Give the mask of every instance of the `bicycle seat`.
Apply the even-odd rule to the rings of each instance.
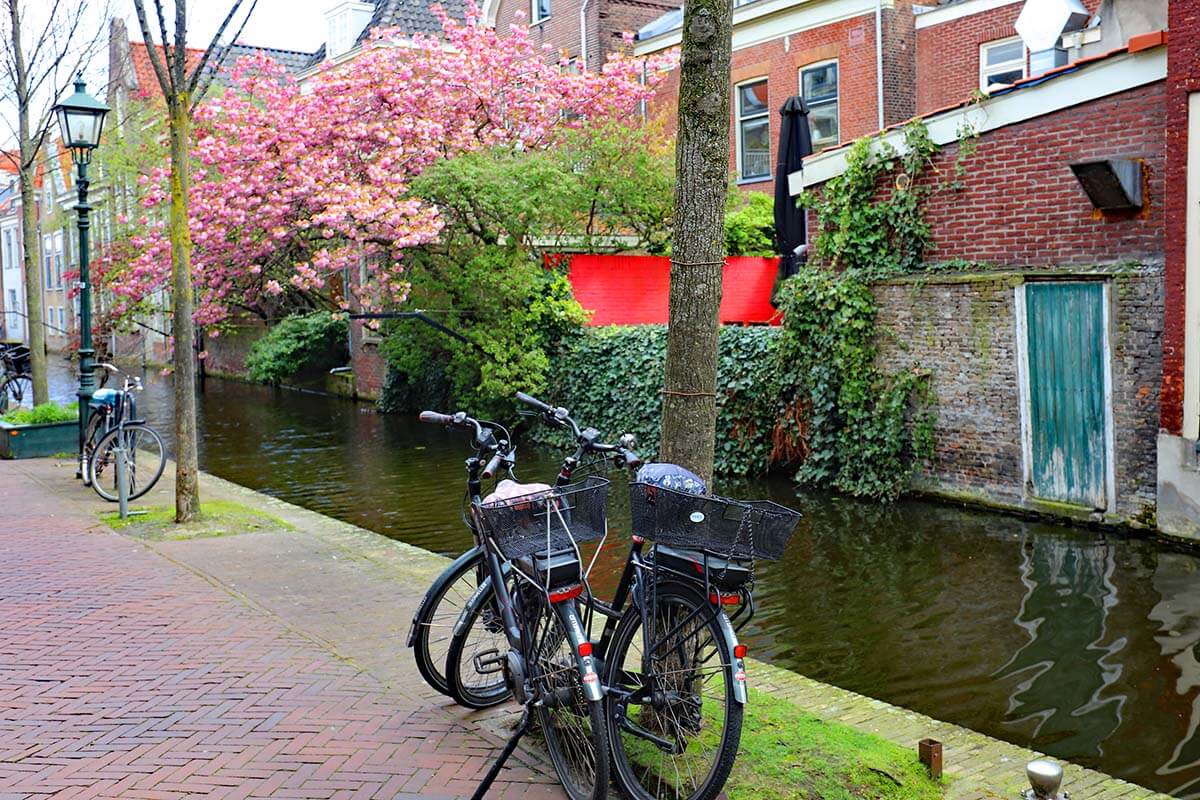
[[[708,578],[713,584],[722,589],[736,590],[748,582],[752,574],[750,564],[732,560],[705,551],[676,548],[660,544],[655,547],[655,557],[660,566],[695,578],[702,581],[705,574],[705,566],[707,562]]]
[[[515,559],[514,564],[524,573],[537,579],[540,585],[553,589],[581,582],[582,577],[581,564],[573,548],[551,552],[547,555],[537,554]]]
[[[107,388],[102,388],[94,390],[90,404],[93,408],[111,408],[115,407],[119,400],[120,391]]]

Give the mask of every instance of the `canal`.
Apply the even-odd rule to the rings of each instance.
[[[760,612],[748,630],[750,654],[812,677],[1184,797],[1200,797],[1200,559],[1195,554],[1124,536],[915,501],[883,507],[797,491],[788,481],[773,479],[716,487],[733,496],[768,497],[801,509],[806,514],[782,561],[759,567]],[[471,539],[461,523],[463,438],[401,416],[376,414],[371,406],[319,395],[210,379],[200,403],[201,467],[217,476],[447,556],[468,548]],[[164,433],[170,432],[170,380],[150,374],[142,410]],[[611,569],[622,558],[629,517],[618,501],[610,522],[614,533],[600,565],[602,593],[612,582]],[[550,479],[562,454],[525,449],[519,454],[521,479]],[[59,394],[69,392],[69,377],[61,366],[54,382]]]

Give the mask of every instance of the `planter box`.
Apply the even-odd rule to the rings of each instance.
[[[77,419],[63,422],[33,425],[15,425],[0,420],[0,459],[19,459],[51,456],[61,453],[73,453],[78,450],[79,426]]]

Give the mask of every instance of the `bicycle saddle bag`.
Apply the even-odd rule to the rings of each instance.
[[[538,554],[517,559],[513,562],[525,574],[536,579],[538,584],[552,590],[581,582],[582,578],[581,564],[573,550],[559,550],[548,555]]]
[[[701,551],[658,545],[655,548],[655,558],[659,566],[677,573],[689,576],[698,581],[704,581],[706,566],[709,581],[717,588],[730,591],[737,590],[747,583],[751,577],[750,564],[728,559]]]
[[[102,388],[94,391],[90,404],[93,408],[114,408],[119,400],[119,393],[116,389]]]
[[[675,491],[691,494],[706,495],[708,490],[704,481],[692,472],[678,465],[669,463],[648,463],[639,469],[636,476],[636,482],[661,487]]]

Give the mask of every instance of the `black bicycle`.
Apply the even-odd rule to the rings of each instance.
[[[594,476],[574,485],[553,488],[533,486],[528,494],[515,487],[507,496],[484,502],[480,482],[514,459],[508,433],[502,426],[473,419],[462,412],[452,415],[426,411],[420,415],[421,421],[470,430],[476,454],[467,460],[469,509],[474,528],[479,532],[489,597],[486,624],[502,631],[506,647],[478,665],[480,669],[502,675],[510,694],[524,708],[520,724],[474,794],[482,799],[536,715],[549,755],[562,784],[571,800],[602,800],[608,792],[609,758],[604,703],[597,666],[579,614],[583,575],[578,543],[603,537],[605,531],[608,481]]]
[[[31,372],[31,351],[24,344],[0,343],[0,415],[21,406],[28,407],[33,406],[33,388]]]
[[[118,502],[118,452],[124,451],[129,500],[137,499],[151,490],[162,475],[166,462],[166,448],[159,434],[137,415],[136,393],[143,391],[141,378],[126,374],[120,390],[106,388],[107,375],[119,372],[115,366],[100,362],[95,369],[104,371],[101,388],[96,389],[89,404],[89,415],[81,455],[80,471],[86,485],[91,485],[100,497],[111,502]]]
[[[578,607],[586,629],[587,650],[602,662],[613,773],[621,790],[629,797],[710,800],[722,789],[736,757],[746,696],[745,647],[738,642],[735,632],[753,616],[753,559],[779,557],[799,518],[798,513],[768,501],[739,501],[710,496],[699,479],[674,465],[655,465],[654,476],[630,484],[634,536],[613,600],[608,604],[592,596],[585,579],[580,579]],[[445,668],[453,697],[465,706],[484,707],[504,699],[489,683],[482,693],[477,684],[486,683],[495,659],[496,604],[490,575],[477,589],[454,628]],[[567,490],[576,471],[589,455],[613,459],[618,465],[636,469],[642,464],[625,437],[620,445],[604,444],[593,428],[580,429],[565,408],[555,408],[526,394],[517,398],[536,409],[547,423],[569,430],[576,443],[575,452],[564,460],[554,491]],[[560,580],[575,580],[574,565],[581,562],[577,551],[548,549],[540,562],[514,567],[517,572],[566,570]],[[598,616],[605,619],[598,644],[591,645],[592,622]],[[738,608],[731,618],[724,609]]]

